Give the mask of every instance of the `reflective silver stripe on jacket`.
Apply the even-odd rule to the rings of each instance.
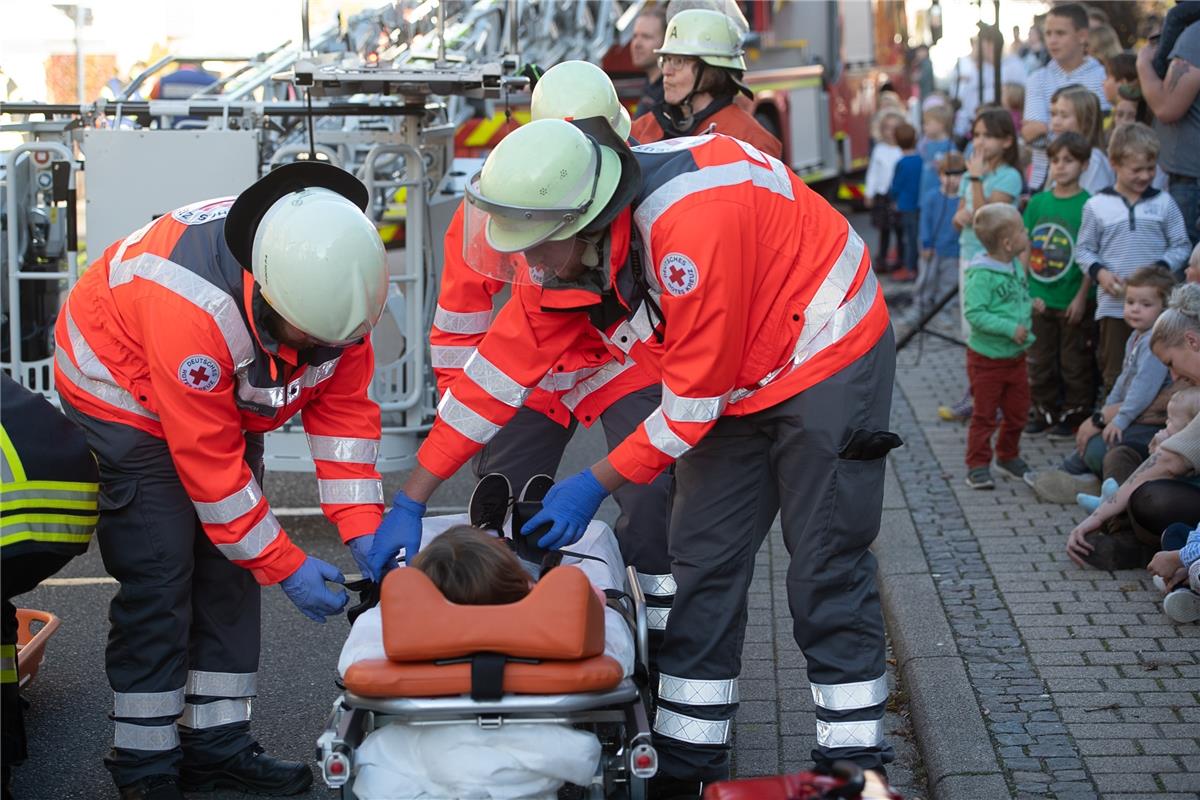
[[[873,271],[867,268],[863,281],[852,298],[843,303],[845,288],[851,285],[858,274],[865,248],[863,241],[853,230],[848,228],[848,238],[842,252],[805,313],[805,324],[793,349],[792,359],[757,382],[754,387],[738,389],[731,394],[730,403],[737,403],[749,397],[778,378],[784,377],[825,349],[839,341],[865,318],[876,302],[879,285]],[[839,290],[842,294],[836,301],[830,300]]]
[[[314,459],[346,463],[355,463],[373,465],[377,462],[380,444],[380,439],[328,436],[307,434],[310,451]]]
[[[78,327],[69,309],[71,304],[68,300],[64,305],[62,310],[65,318],[69,341],[80,373],[95,380],[114,385],[118,385],[107,366],[101,361]]]
[[[146,418],[157,421],[159,417],[140,405],[129,392],[116,384],[98,381],[83,375],[62,348],[55,351],[55,363],[68,381],[81,391],[94,397],[108,404]]]
[[[565,406],[573,411],[586,398],[613,380],[626,371],[637,365],[632,359],[627,359],[623,364],[614,359],[608,362],[580,382],[570,391],[562,397],[562,401]]]
[[[688,679],[660,673],[658,693],[659,699],[693,706],[726,705],[739,702],[738,684],[737,679]]]
[[[644,594],[659,597],[667,597],[674,596],[677,591],[677,584],[672,574],[652,574],[636,572],[637,581]]]
[[[455,398],[449,388],[443,395],[438,405],[438,415],[445,423],[465,437],[479,444],[485,444],[499,432],[501,427],[483,417]]]
[[[476,348],[471,346],[455,346],[431,345],[431,364],[432,368],[449,369],[460,369],[464,367],[474,353]]]
[[[531,389],[522,385],[494,365],[477,350],[464,367],[464,373],[481,388],[495,399],[513,408],[520,408],[531,391]]]
[[[284,386],[266,387],[257,387],[250,383],[245,369],[239,370],[236,375],[236,392],[239,398],[247,403],[274,408],[280,408],[298,398],[304,388],[313,388],[333,375],[342,356],[338,355],[330,360],[314,366],[309,366],[304,373]]]
[[[600,368],[594,367],[589,367],[583,369],[567,372],[548,372],[538,384],[537,388],[554,393],[572,391],[581,381],[594,374]]]
[[[876,679],[868,681],[839,684],[810,684],[815,705],[833,711],[848,711],[873,707],[885,702],[888,696],[888,691],[886,674]]]
[[[176,725],[154,726],[144,726],[125,722],[117,721],[114,726],[114,748],[148,751],[169,751],[179,746],[179,737]]]
[[[383,493],[381,479],[318,479],[319,498],[320,504],[383,504]]]
[[[697,192],[749,182],[758,187],[769,190],[790,200],[794,199],[792,184],[786,168],[776,159],[766,155],[768,167],[760,166],[743,161],[706,167],[695,171],[682,173],[658,187],[637,208],[633,218],[648,249],[651,239],[650,232],[653,224],[677,202]],[[656,263],[651,252],[651,263]]]
[[[675,394],[664,381],[662,385],[662,408],[665,416],[674,421],[681,422],[695,422],[700,423],[714,421],[722,415],[729,397],[729,392],[713,397],[683,397]]]
[[[184,707],[184,687],[175,690],[156,692],[114,692],[113,716],[121,718],[153,718],[178,716]]]
[[[135,277],[155,283],[187,300],[210,315],[220,331],[228,347],[236,371],[253,361],[254,349],[250,334],[242,318],[235,298],[195,273],[176,263],[157,255],[142,253],[130,259],[109,264],[109,287],[113,288],[131,282]]]
[[[691,445],[682,439],[668,427],[661,405],[644,421],[645,429],[650,442],[656,449],[673,458],[678,458],[690,449]]]
[[[257,692],[257,673],[233,673],[190,670],[187,675],[186,694],[218,697],[235,698],[255,696]]]
[[[202,704],[187,703],[178,721],[179,725],[193,729],[206,729],[251,719],[251,701],[248,697],[237,699],[224,699]]]
[[[231,560],[249,560],[257,557],[269,547],[281,533],[281,527],[273,513],[268,511],[267,515],[247,532],[238,542],[227,544],[216,544],[217,549],[227,558]]]
[[[614,331],[609,341],[627,355],[638,341],[645,342],[653,336],[654,326],[649,317],[648,304],[642,303],[631,315],[628,319],[621,322]]]
[[[211,502],[193,501],[198,517],[203,523],[216,524],[228,524],[253,510],[264,497],[256,479],[252,474],[247,484],[241,489],[219,500]]]
[[[666,630],[670,609],[659,607],[647,606],[646,611],[648,628],[652,630]]]
[[[816,719],[818,745],[828,748],[863,747],[877,747],[884,742],[882,720],[831,722]]]
[[[656,733],[678,740],[695,744],[719,745],[729,743],[730,720],[721,720],[717,721],[700,719],[678,713],[664,707],[658,707],[653,728]]]
[[[475,312],[455,312],[447,310],[438,304],[433,321],[433,326],[444,332],[459,334],[482,334],[487,332],[491,322],[492,314],[491,310]]]

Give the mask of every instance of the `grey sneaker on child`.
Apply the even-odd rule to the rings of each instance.
[[[986,467],[977,467],[969,469],[966,479],[967,486],[973,489],[981,490],[994,489],[995,484],[989,469]]]
[[[1015,480],[1021,480],[1031,470],[1021,457],[1017,457],[1006,461],[997,460],[995,463],[996,470],[1004,477]]]
[[[1078,493],[1096,495],[1100,493],[1100,479],[1090,473],[1083,475],[1073,475],[1055,467],[1035,470],[1027,470],[1022,477],[1039,498],[1047,502],[1069,505],[1074,503]]]
[[[1200,595],[1188,588],[1178,588],[1168,593],[1163,602],[1163,611],[1168,618],[1176,622],[1183,623],[1195,622],[1200,619]]]

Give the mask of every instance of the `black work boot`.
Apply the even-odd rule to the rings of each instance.
[[[178,776],[169,774],[149,776],[119,789],[121,800],[183,800],[184,797],[180,788]]]
[[[211,765],[184,765],[181,770],[181,785],[188,792],[213,791],[217,789],[232,789],[260,795],[281,796],[297,794],[308,789],[314,780],[309,765],[301,762],[286,761],[265,754],[264,749],[257,744],[222,762]]]

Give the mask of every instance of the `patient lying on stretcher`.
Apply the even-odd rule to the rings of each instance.
[[[587,784],[600,756],[600,745],[593,734],[557,724],[518,725],[486,730],[471,722],[432,726],[386,725],[369,735],[357,752],[354,791],[359,798],[475,797],[479,798],[552,797],[564,783]],[[423,546],[410,568],[423,572],[447,600],[460,606],[513,604],[528,596],[533,584],[528,565],[518,559],[502,540],[463,524],[463,516],[426,519]],[[623,589],[622,563],[613,533],[603,523],[594,523],[574,549],[597,560],[564,556],[563,563],[582,569],[604,607],[604,589]],[[338,662],[343,677],[352,664],[367,659],[385,659],[383,614],[397,614],[394,606],[386,609],[386,601],[357,618]],[[633,636],[622,615],[610,608],[604,608],[604,654],[616,659],[624,676],[632,674],[634,658]],[[420,608],[404,608],[390,622],[422,613]]]

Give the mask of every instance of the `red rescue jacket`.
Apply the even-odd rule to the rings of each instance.
[[[231,255],[224,241],[224,220],[233,197],[194,204],[164,216],[107,249],[71,291],[56,324],[55,378],[59,393],[76,409],[97,418],[131,426],[166,441],[180,478],[211,541],[232,561],[251,570],[260,584],[276,583],[296,571],[306,555],[285,534],[244,460],[244,432],[274,431],[299,411],[315,461],[322,509],[345,541],[376,531],[383,512],[382,484],[375,466],[381,432],[380,407],[366,396],[375,365],[369,339],[345,348],[316,348],[300,352],[275,342],[254,320],[254,280]]]
[[[447,391],[460,376],[491,325],[494,296],[508,285],[504,282],[486,277],[472,269],[463,259],[463,208],[460,204],[445,235],[444,263],[438,304],[430,334],[431,359],[440,393]],[[655,371],[633,365],[606,381],[596,380],[596,373],[614,360],[597,331],[585,325],[577,331],[575,340],[562,351],[524,401],[525,405],[566,427],[572,414],[588,428],[612,403],[628,394],[659,382]]]
[[[782,157],[782,143],[755,120],[753,116],[734,103],[722,108],[696,125],[692,135],[719,133],[745,141],[767,155],[777,158]],[[664,140],[665,133],[654,113],[647,113],[637,118],[633,123],[631,131],[631,138],[644,145]]]
[[[840,214],[778,161],[737,139],[715,135],[666,141],[633,148],[643,172],[643,188],[634,203],[612,226],[611,286],[618,304],[607,320],[603,311],[580,311],[582,293],[521,285],[515,299],[502,309],[478,348],[472,370],[443,395],[434,427],[418,453],[419,462],[437,476],[448,477],[507,422],[562,349],[582,328],[598,323],[618,368],[632,360],[655,368],[662,377],[663,403],[608,457],[616,470],[629,480],[645,483],[696,444],[722,415],[745,415],[773,406],[830,377],[869,351],[891,323],[863,241]]]

